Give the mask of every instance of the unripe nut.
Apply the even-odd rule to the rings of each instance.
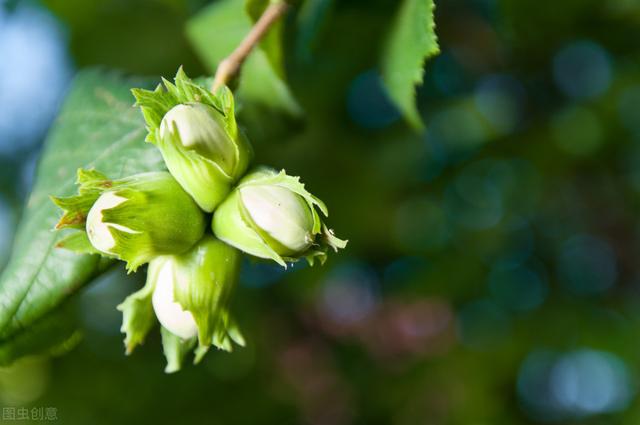
[[[236,147],[226,132],[222,115],[212,107],[201,103],[187,103],[174,106],[163,118],[160,127],[160,138],[168,137],[170,132],[176,130],[181,143],[185,148],[194,150],[217,164],[228,174],[232,174],[236,161]]]
[[[154,292],[152,298],[152,302],[155,313],[162,326],[174,334],[183,339],[189,339],[196,336],[198,332],[198,328],[191,312],[185,311],[179,303],[175,301],[174,294],[174,288],[173,267],[171,261],[167,261],[162,267],[158,275]]]
[[[273,247],[278,254],[282,256],[294,255],[303,252],[309,248],[313,241],[313,217],[310,207],[302,197],[288,189],[278,186],[256,185],[240,188],[241,200],[246,210],[259,230],[265,237],[274,241]]]
[[[86,222],[86,230],[89,240],[96,249],[107,254],[114,254],[111,250],[115,247],[116,242],[109,229],[113,228],[130,233],[136,233],[128,228],[118,224],[103,222],[103,210],[111,209],[127,201],[126,198],[119,196],[112,192],[104,192],[97,200],[89,211]]]

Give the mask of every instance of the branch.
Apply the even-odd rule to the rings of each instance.
[[[279,1],[268,6],[250,31],[235,50],[218,65],[214,80],[212,87],[212,91],[214,92],[237,75],[242,65],[255,46],[258,44],[274,23],[278,21],[287,11],[290,6],[284,1]]]

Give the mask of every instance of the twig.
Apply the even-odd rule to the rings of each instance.
[[[252,50],[260,41],[274,23],[278,21],[287,11],[289,7],[286,1],[279,1],[268,6],[250,31],[235,50],[230,55],[220,62],[217,69],[212,87],[213,92],[232,79],[239,71],[242,65]]]

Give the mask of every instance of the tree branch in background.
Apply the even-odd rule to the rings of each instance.
[[[284,1],[280,1],[269,5],[247,35],[235,50],[219,64],[215,75],[212,90],[214,92],[223,85],[227,84],[232,78],[236,76],[247,57],[268,31],[272,25],[276,22],[287,12],[289,5]]]

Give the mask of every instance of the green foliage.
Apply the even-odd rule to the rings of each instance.
[[[9,365],[19,358],[36,353],[53,355],[62,354],[75,346],[82,336],[73,307],[73,303],[68,302],[51,313],[39,319],[30,326],[0,345],[0,366]]]
[[[318,38],[325,23],[333,8],[334,0],[307,0],[302,3],[297,19],[297,28],[295,44],[296,55],[303,61],[310,61],[313,52],[318,42]]]
[[[252,21],[247,12],[248,9],[254,17],[261,6],[258,2],[249,2],[245,11],[241,1],[231,0],[222,0],[212,4],[189,21],[187,25],[187,34],[198,53],[209,69],[213,73],[220,62],[234,50],[250,29]],[[278,24],[264,41],[261,49],[254,49],[243,66],[236,96],[247,103],[259,105],[280,111],[293,116],[299,116],[302,112],[299,105],[291,93],[283,77],[282,57]]]
[[[127,80],[115,75],[97,71],[85,71],[78,76],[58,120],[46,142],[46,148],[38,172],[38,180],[29,200],[18,231],[12,257],[0,279],[0,350],[20,341],[27,341],[46,322],[45,318],[58,313],[58,308],[79,289],[108,267],[110,260],[102,258],[94,251],[83,233],[51,232],[61,215],[55,206],[45,198],[52,193],[59,205],[73,193],[76,169],[99,169],[114,179],[133,174],[165,169],[160,154],[153,146],[143,143],[145,135],[143,118],[131,106],[129,87],[144,84],[139,80]],[[285,82],[284,49],[282,42],[285,20],[273,25],[260,45],[249,57],[240,75],[237,95],[240,101],[239,108],[249,108],[258,105],[294,116],[301,115],[301,110]],[[235,48],[269,4],[266,0],[248,0],[244,3],[232,0],[222,0],[211,5],[190,21],[187,27],[188,36],[213,73],[217,64]],[[176,102],[175,96],[183,95],[198,100],[213,96],[204,88],[183,81],[173,85],[165,81],[166,92],[135,90],[153,140],[162,114]],[[403,24],[419,4],[407,1],[401,11],[389,44],[388,61],[393,67],[405,64],[403,43],[410,34]],[[88,204],[92,204],[97,192],[87,197],[87,205],[75,205],[73,210],[67,209],[58,227],[83,228]],[[323,235],[323,243],[333,247],[343,244],[317,221],[314,232]],[[221,93],[214,106],[226,113],[225,94]],[[312,16],[315,8],[307,9],[307,21],[317,24],[322,21]],[[128,336],[128,346],[141,342],[141,338]],[[58,343],[57,332],[49,331],[52,345]],[[324,16],[330,3],[317,4]],[[79,255],[59,247],[64,247],[83,253]],[[7,349],[6,353],[23,352],[19,350]],[[432,20],[431,7],[426,15]],[[316,34],[315,26],[309,34]]]
[[[403,114],[406,120],[415,128],[419,130],[423,128],[423,124],[418,112],[415,102],[415,87],[423,82],[424,65],[425,60],[439,53],[439,48],[435,31],[434,10],[435,6],[433,0],[404,0],[398,12],[387,40],[382,59],[382,69],[383,79],[390,97]]]
[[[142,117],[131,105],[133,100],[129,92],[129,86],[143,82],[123,79],[116,75],[95,71],[86,71],[78,75],[62,110],[46,142],[46,147],[37,171],[37,181],[25,209],[17,234],[11,259],[0,279],[0,350],[17,339],[41,318],[55,309],[105,268],[105,262],[96,255],[77,255],[70,251],[56,248],[67,232],[52,232],[60,216],[59,210],[48,198],[50,194],[68,196],[74,193],[76,170],[80,168],[99,168],[115,178],[140,172],[162,169],[162,159],[152,145],[143,143],[145,132]]]
[[[128,88],[140,84],[112,75],[90,70],[79,75],[60,116],[46,143],[46,150],[38,171],[38,181],[30,198],[18,232],[12,258],[0,279],[0,347],[11,347],[19,343],[20,350],[7,348],[7,353],[23,352],[33,336],[46,328],[52,339],[41,339],[48,347],[74,333],[53,331],[42,324],[59,320],[43,320],[53,314],[62,316],[58,309],[70,296],[104,270],[111,262],[95,254],[85,237],[65,232],[51,232],[61,215],[46,198],[48,194],[54,194],[59,205],[73,193],[75,169],[99,169],[115,179],[142,172],[164,169],[160,155],[153,147],[142,142],[145,135],[142,119],[131,106]],[[391,32],[385,51],[383,71],[390,95],[413,125],[419,126],[419,118],[414,103],[414,86],[421,82],[423,60],[437,52],[437,44],[433,30],[433,3],[406,0],[401,7]],[[237,94],[242,106],[260,105],[296,116],[301,110],[285,82],[284,50],[282,41],[285,21],[281,20],[273,26],[247,60],[240,76]],[[235,48],[270,3],[265,0],[249,0],[245,2],[222,0],[211,5],[190,21],[187,30],[188,36],[213,73],[217,64]],[[201,87],[178,81],[176,85],[165,82],[167,92],[135,90],[153,140],[161,117],[176,101],[173,97],[185,93],[197,100],[213,96]],[[67,209],[58,227],[83,228],[87,207],[96,199],[93,192],[87,196],[87,205]],[[312,11],[319,10],[325,15],[331,2],[315,3],[313,8],[306,7],[307,19],[302,21],[315,23],[310,34],[315,34],[319,20]],[[314,233],[325,233],[330,245],[339,241],[320,224],[316,212]],[[128,335],[128,348],[140,342],[147,329],[143,329],[138,336]],[[62,246],[86,253],[81,255],[57,248]],[[215,107],[226,112],[226,107],[215,99]],[[145,301],[149,294],[143,290]]]
[[[76,349],[30,379],[49,384],[35,404],[56,407],[64,424],[122,424],[197,423],[208,417],[217,423],[448,424],[533,424],[548,418],[558,424],[640,423],[637,376],[640,347],[633,343],[640,330],[640,298],[638,294],[638,198],[640,53],[636,43],[640,3],[632,0],[569,0],[562,2],[527,0],[438,2],[438,27],[444,55],[424,74],[429,127],[426,138],[413,133],[409,127],[380,119],[377,108],[382,103],[371,68],[381,57],[380,45],[403,1],[381,0],[307,0],[287,17],[290,47],[305,46],[293,61],[287,55],[287,74],[306,113],[304,130],[292,137],[265,137],[255,146],[260,161],[304,176],[305,183],[330,206],[332,225],[352,241],[344,255],[332,257],[324,268],[304,266],[284,272],[264,264],[246,264],[231,307],[248,340],[247,347],[230,354],[213,350],[196,369],[190,365],[197,338],[184,342],[164,331],[170,372],[186,361],[182,373],[164,377],[157,326],[134,355],[125,359],[117,330],[123,315],[113,308],[138,287],[114,281],[81,299],[87,336]],[[47,0],[65,6],[85,32],[70,27],[75,63],[81,66],[89,61],[170,77],[180,63],[193,75],[201,71],[171,52],[189,53],[178,40],[170,44],[178,31],[147,8],[181,1]],[[581,39],[594,43],[604,60],[587,56],[567,76],[587,84],[604,69],[609,86],[600,97],[586,99],[569,97],[560,90],[553,68],[557,54]],[[529,390],[535,412],[523,397],[525,366],[541,353],[561,357],[533,373]],[[25,335],[49,335],[34,331],[55,315],[47,315],[0,350],[13,356],[28,353]],[[561,398],[557,389],[577,380],[581,385],[575,397],[561,397],[579,416],[552,418]],[[573,291],[599,281],[608,269],[616,278],[603,292],[577,295]],[[591,235],[611,250],[584,248],[575,259],[574,235]],[[233,28],[222,25],[208,29],[217,36],[201,49],[215,49]],[[578,408],[578,398],[596,408],[608,400],[619,410],[601,413]],[[591,361],[575,363],[575,349],[601,350]],[[377,127],[359,121],[347,102],[364,90],[354,103]],[[246,97],[237,103],[241,126],[259,135],[246,121]],[[102,11],[110,6],[131,17],[122,23]],[[8,396],[6,375],[0,372],[0,399]],[[139,312],[153,319],[148,297]],[[271,120],[260,114],[258,123],[271,127]],[[30,380],[18,377],[14,385],[20,389]],[[97,391],[86,390],[90,381],[100,382]],[[95,8],[95,18],[87,20],[86,8]],[[325,21],[312,10],[330,15]],[[140,20],[134,33],[130,21]],[[377,96],[366,96],[373,85]],[[411,39],[402,49],[413,50]]]
[[[117,0],[43,0],[42,2],[64,23],[68,32],[69,42],[75,63],[79,68],[99,64],[138,75],[169,75],[174,72],[177,64],[182,64],[193,73],[202,73],[202,68],[184,33],[184,24],[193,12],[210,1],[206,0],[138,0],[129,2]]]

